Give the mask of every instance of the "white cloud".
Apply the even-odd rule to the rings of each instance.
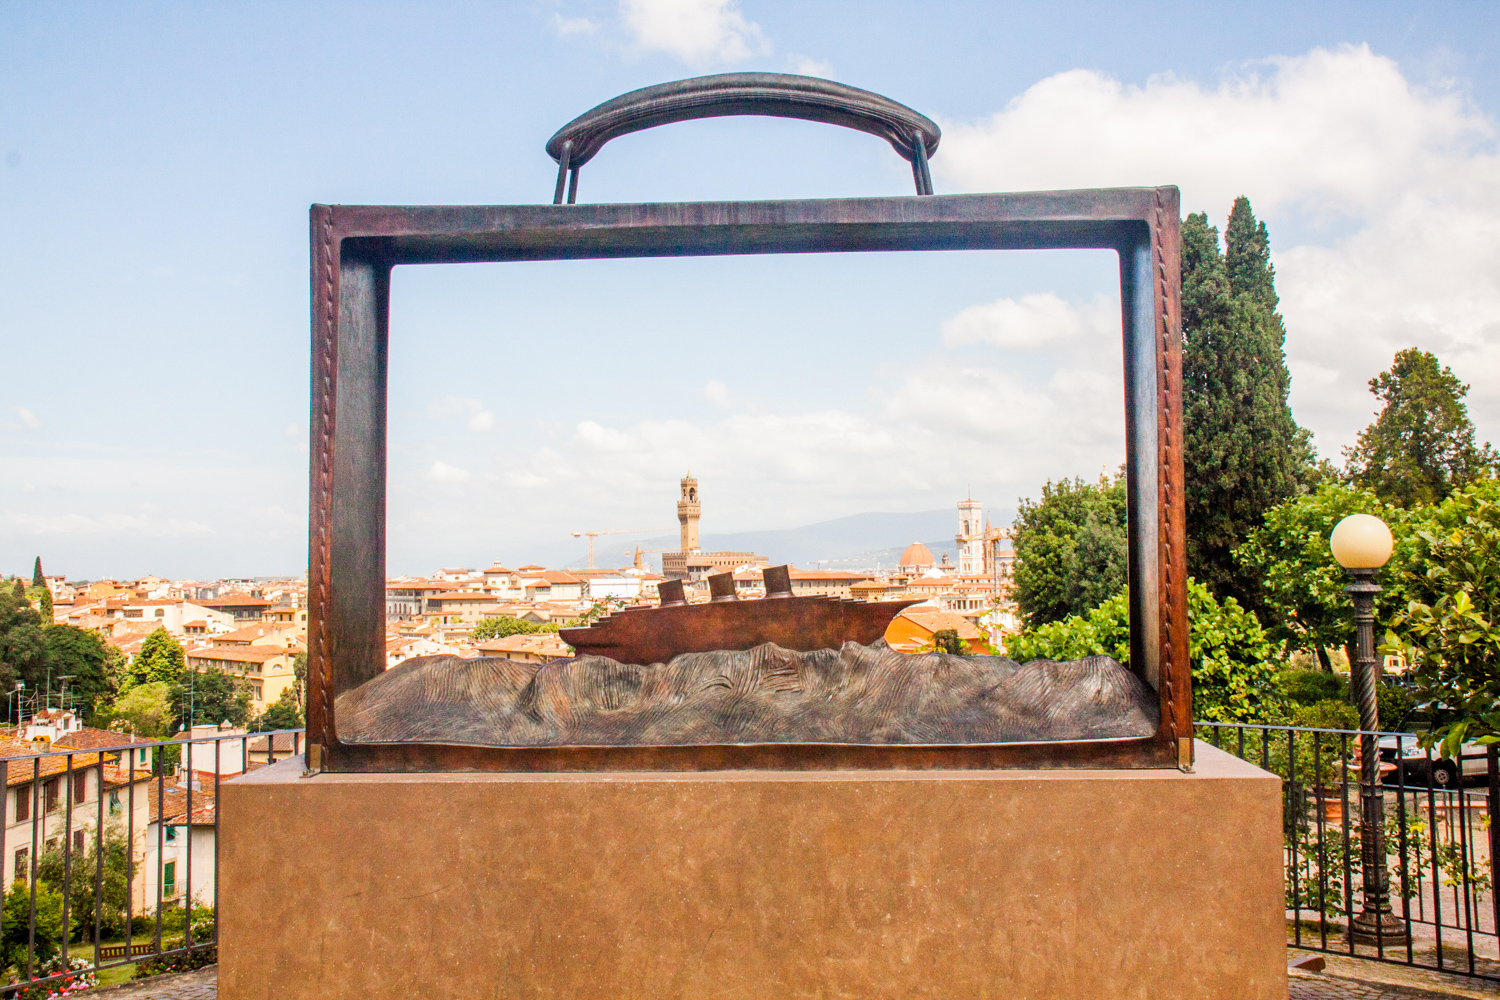
[[[41,535],[131,537],[159,538],[176,536],[212,534],[213,530],[208,526],[195,520],[167,517],[154,513],[138,514],[109,513],[92,516],[77,513],[61,514],[33,514],[16,512],[5,514],[0,521],[0,534],[16,533],[37,536]]]
[[[495,424],[493,413],[485,409],[480,400],[452,396],[448,396],[429,404],[428,409],[429,414],[438,418],[458,417],[463,419],[466,428],[472,431],[491,431]]]
[[[1245,194],[1271,230],[1298,420],[1317,431],[1322,452],[1333,456],[1369,419],[1375,404],[1365,382],[1388,365],[1396,350],[1414,344],[1434,351],[1474,388],[1469,405],[1483,435],[1500,438],[1500,366],[1500,214],[1500,160],[1495,151],[1496,128],[1457,90],[1412,85],[1395,62],[1360,46],[1275,58],[1228,73],[1212,87],[1166,75],[1133,87],[1089,70],[1074,70],[1040,81],[992,116],[977,122],[945,122],[942,149],[932,162],[940,186],[952,190],[1014,190],[1178,183],[1186,212],[1204,210],[1221,229],[1234,197]],[[1346,234],[1287,246],[1293,224],[1302,233],[1325,231]]]
[[[471,479],[469,471],[450,465],[439,460],[434,462],[423,477],[426,481],[443,484],[461,484]]]
[[[691,66],[699,67],[740,62],[753,56],[767,54],[770,49],[758,25],[745,19],[734,0],[620,0],[621,19],[637,47],[643,50],[664,52]]]
[[[731,407],[730,393],[725,383],[719,380],[710,380],[705,385],[702,391],[703,398],[716,407],[722,410],[727,410]]]
[[[555,12],[553,18],[554,27],[560,36],[566,37],[581,34],[592,34],[596,31],[598,26],[587,17],[565,17]]]
[[[14,431],[24,429],[37,429],[41,427],[41,422],[30,410],[25,407],[17,405],[11,407],[12,412],[16,413],[19,418],[19,422],[7,422],[0,425],[0,431]]]
[[[1061,299],[1052,292],[1024,295],[1019,299],[1001,298],[989,303],[969,307],[941,324],[942,342],[949,347],[983,343],[998,347],[1024,350],[1055,346],[1058,342],[1075,338],[1088,331],[1111,333],[1120,329],[1121,318],[1117,302],[1101,297],[1081,308]]]
[[[808,56],[794,53],[788,55],[787,60],[788,69],[791,73],[827,79],[833,79],[834,71],[831,63]]]
[[[582,420],[553,445],[491,457],[501,483],[482,503],[526,520],[540,536],[554,520],[560,532],[559,497],[570,511],[603,497],[611,519],[654,524],[675,494],[675,480],[688,469],[713,488],[712,531],[797,525],[865,510],[917,509],[947,505],[952,482],[968,482],[995,507],[1009,507],[1018,495],[1032,495],[1045,479],[1116,468],[1125,452],[1118,307],[1106,302],[1070,303],[1049,295],[1015,308],[1032,320],[1037,313],[1058,317],[1066,335],[1052,339],[1028,333],[1024,354],[985,327],[980,335],[878,376],[870,386],[868,406],[618,421]],[[711,382],[702,391],[706,397],[728,389]]]

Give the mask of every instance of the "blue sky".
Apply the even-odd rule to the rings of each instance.
[[[625,90],[700,73],[747,69],[814,73],[883,93],[939,120],[945,137],[932,165],[938,193],[1174,182],[1220,225],[1235,194],[1247,194],[1271,228],[1298,416],[1332,458],[1371,417],[1366,383],[1401,346],[1432,348],[1474,387],[1469,403],[1483,436],[1500,437],[1500,176],[1496,156],[1500,8],[1493,4],[1145,5],[778,4],[700,0],[495,4],[48,4],[11,1],[0,14],[0,570],[25,570],[39,553],[50,571],[77,577],[299,573],[305,564],[308,324],[306,211],[309,203],[523,203],[549,200],[555,169],[542,144],[566,120]],[[967,489],[1002,511],[1050,476],[1093,475],[1121,458],[1114,264],[1107,254],[1032,253],[576,263],[401,269],[394,281],[390,570],[527,561],[581,529],[670,526],[676,478],[690,464],[704,482],[705,532],[788,527],[866,511],[948,507]],[[581,173],[582,201],[638,201],[908,193],[910,169],[880,140],[811,123],[724,118],[617,139]]]

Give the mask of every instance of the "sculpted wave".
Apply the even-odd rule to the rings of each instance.
[[[340,696],[336,708],[341,739],[356,742],[414,741],[502,746],[655,745],[790,742],[897,744],[1014,742],[1150,736],[1159,720],[1156,696],[1143,682],[1113,659],[1103,656],[1068,662],[1040,660],[1022,665],[1004,657],[896,653],[880,641],[868,646],[847,642],[841,649],[795,652],[769,643],[749,650],[682,654],[665,664],[631,665],[592,655],[533,665],[499,658],[417,657]]]

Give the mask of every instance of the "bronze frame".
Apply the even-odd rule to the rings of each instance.
[[[421,207],[311,206],[312,391],[309,592],[308,762],[311,768],[338,771],[684,771],[730,769],[839,770],[1029,767],[1174,767],[1190,765],[1192,731],[1183,495],[1178,189],[1161,187],[1027,193],[752,202]],[[1114,249],[1119,255],[1124,350],[1132,666],[1161,696],[1161,726],[1152,738],[1029,744],[937,745],[756,744],[752,745],[520,747],[401,743],[342,743],[337,735],[333,698],[383,669],[385,624],[386,400],[390,272],[398,264],[784,253],[1041,248]]]

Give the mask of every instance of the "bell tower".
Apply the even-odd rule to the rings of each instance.
[[[959,553],[959,576],[979,576],[984,572],[985,560],[985,537],[982,504],[970,498],[958,503],[959,519],[959,531],[955,538]]]
[[[698,482],[689,474],[680,480],[681,496],[677,506],[677,513],[680,524],[680,550],[685,553],[698,551],[698,522],[701,510],[698,494]]]

